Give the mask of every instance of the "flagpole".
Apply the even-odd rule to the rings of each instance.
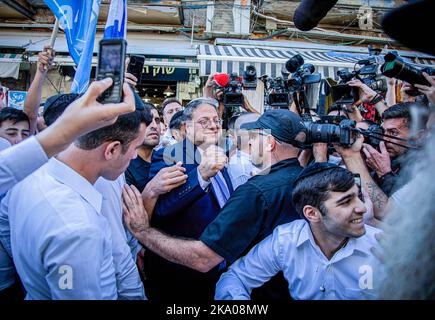
[[[54,47],[55,41],[58,33],[59,27],[59,20],[56,18],[53,28],[52,35],[51,33],[50,43],[49,43],[51,48],[53,49]]]
[[[49,50],[53,50],[54,49],[54,45],[56,40],[59,29],[59,19],[56,18],[53,28],[53,29],[50,40],[49,45],[51,49]],[[44,66],[44,70],[48,69],[47,68],[47,66]],[[51,56],[51,51],[50,54]]]

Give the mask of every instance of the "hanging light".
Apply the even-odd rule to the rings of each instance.
[[[174,94],[174,93],[171,89],[169,85],[168,86],[163,93],[164,95],[168,97]]]

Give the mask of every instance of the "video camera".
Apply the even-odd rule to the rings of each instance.
[[[428,67],[424,68],[419,68],[405,61],[399,56],[397,52],[392,51],[386,54],[384,58],[385,62],[381,67],[381,73],[387,77],[394,78],[407,82],[412,85],[419,84],[423,85],[430,86],[430,85],[422,73],[425,72],[431,76],[435,75],[435,68]],[[409,95],[413,96],[417,96],[421,94],[417,89],[413,89],[406,92]]]
[[[376,60],[376,56],[380,55],[381,49],[374,49],[369,44],[368,49],[370,55],[368,59],[363,59],[356,62],[354,70],[351,72],[346,69],[337,70],[337,75],[340,79],[339,84],[331,87],[332,99],[335,104],[352,104],[359,100],[359,92],[357,87],[351,87],[346,83],[353,79],[357,79],[379,93],[385,93],[387,90],[387,83],[382,74],[378,74],[379,65]],[[355,70],[357,65],[361,67],[357,70]]]
[[[215,74],[214,79],[217,84],[217,88],[223,90],[222,97],[222,101],[225,107],[224,116],[223,115],[224,123],[224,127],[226,127],[229,121],[233,116],[241,113],[241,108],[244,103],[244,96],[242,92],[243,89],[256,90],[257,86],[257,75],[255,67],[251,65],[248,65],[245,70],[241,78],[237,73],[225,74]]]
[[[266,88],[266,100],[267,104],[274,108],[282,108],[286,109],[289,107],[291,100],[291,94],[295,98],[295,93],[300,93],[305,91],[306,86],[312,84],[320,82],[321,78],[320,73],[315,73],[315,67],[311,64],[305,64],[302,55],[297,54],[285,63],[285,70],[282,70],[282,76],[280,77],[272,78],[265,75],[259,78],[264,81]],[[291,79],[288,78],[291,73]],[[299,101],[295,100],[296,104]]]
[[[292,74],[291,79],[288,79],[288,87],[290,92],[299,92],[304,90],[304,86],[320,82],[321,80],[321,73],[314,73],[315,69],[314,65],[310,64],[305,64],[303,57],[299,54],[298,54],[288,60],[285,65],[286,69]]]

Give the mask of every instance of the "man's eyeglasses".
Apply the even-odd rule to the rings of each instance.
[[[211,127],[212,123],[212,122],[217,126],[219,127],[222,126],[223,120],[221,119],[217,119],[211,120],[207,119],[203,119],[196,122],[199,124],[200,124],[203,129],[205,129]]]

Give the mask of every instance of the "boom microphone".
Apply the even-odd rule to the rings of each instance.
[[[317,26],[321,19],[325,17],[329,11],[339,0],[302,0],[300,4],[295,11],[293,19],[294,24],[299,30],[304,31],[308,31],[312,29]]]

